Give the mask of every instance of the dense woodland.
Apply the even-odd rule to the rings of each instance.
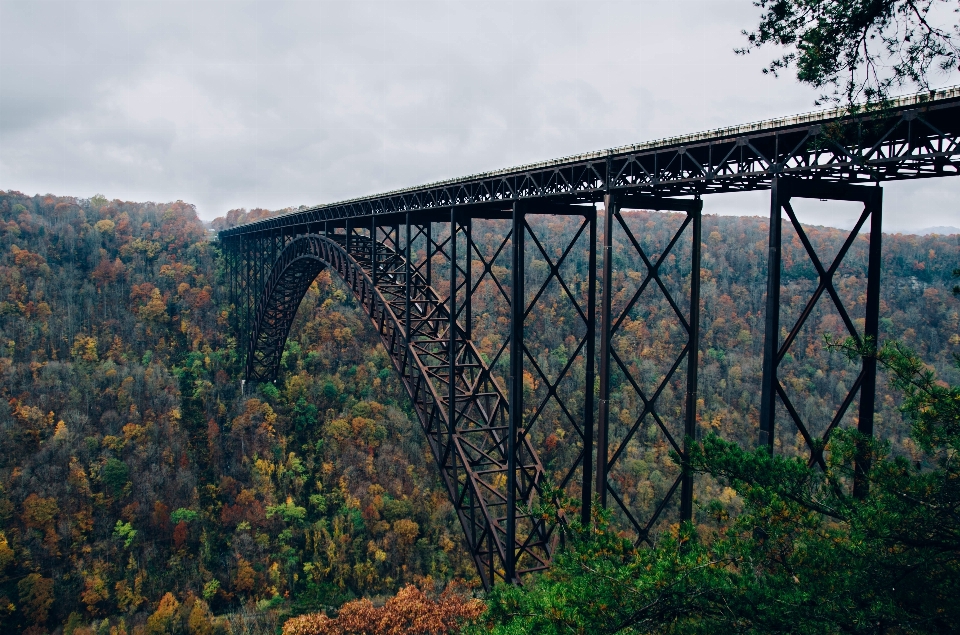
[[[200,633],[272,631],[284,616],[335,608],[358,598],[412,597],[422,589],[444,589],[453,579],[476,585],[472,562],[461,547],[460,528],[432,467],[432,458],[388,357],[342,283],[323,272],[309,291],[287,343],[281,381],[241,396],[238,353],[218,248],[188,203],[154,204],[47,196],[29,197],[10,191],[0,198],[0,631],[78,633]],[[767,225],[764,219],[706,216],[703,225],[700,431],[748,446],[757,438]],[[881,339],[899,338],[952,384],[960,378],[949,362],[960,341],[960,302],[951,293],[951,273],[960,261],[959,236],[885,236]],[[556,261],[579,227],[575,221],[539,216],[529,221],[546,252],[528,254],[529,300],[547,282],[527,329],[531,358],[525,406],[532,416],[553,381],[566,404],[583,403],[574,387],[584,370],[579,319],[570,296],[549,279],[548,257]],[[612,480],[627,505],[640,517],[657,506],[678,472],[661,428],[642,412],[640,397],[617,370],[611,420],[615,442],[637,427]],[[852,382],[856,365],[824,344],[823,334],[844,335],[836,310],[816,310],[785,360],[782,378],[802,415],[821,433]],[[657,385],[678,354],[680,328],[661,292],[629,309],[613,345],[629,370],[645,387]],[[475,310],[478,347],[502,376],[506,305],[494,279],[509,285],[510,273],[502,253],[480,283]],[[577,444],[563,442],[572,429],[554,398],[530,429],[551,477],[561,480]],[[789,329],[817,282],[798,238],[786,229],[783,325]],[[883,379],[878,390],[878,430],[896,456],[917,457],[919,451],[899,410],[902,397]],[[855,322],[863,312],[866,239],[857,240],[835,280]],[[655,256],[668,242],[681,216],[636,211],[624,214],[639,242]],[[620,234],[615,242],[614,310],[623,310],[646,271]],[[718,480],[699,480],[697,522],[704,532],[715,524],[708,501],[719,499],[736,506],[737,493]],[[679,429],[683,372],[669,380],[657,405],[665,429]],[[663,266],[664,287],[682,298],[689,281],[681,244]],[[586,253],[577,246],[561,264],[575,298],[585,297]],[[478,223],[473,231],[483,253],[495,254],[507,230],[505,222]],[[825,252],[836,251],[847,232],[809,227],[812,242]],[[781,417],[778,453],[801,454],[801,440]],[[213,225],[221,229],[270,214],[235,210]],[[475,617],[475,604],[438,595],[435,604]],[[381,610],[356,602],[348,615]],[[676,521],[668,513],[659,530]]]

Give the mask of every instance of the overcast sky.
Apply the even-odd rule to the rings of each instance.
[[[813,110],[816,93],[787,77],[763,76],[760,70],[776,50],[737,57],[732,50],[745,42],[740,30],[754,26],[760,11],[748,0],[578,1],[302,1],[290,2],[178,1],[0,0],[0,190],[159,201],[182,199],[196,204],[201,217],[210,219],[238,206],[274,208],[320,203],[581,152]],[[885,223],[890,230],[960,224],[960,177],[886,186]],[[704,212],[766,214],[766,193],[708,197]],[[842,216],[813,213],[812,219],[844,225]],[[938,86],[960,83],[957,74],[934,78]]]

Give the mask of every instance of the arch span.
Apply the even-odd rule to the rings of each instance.
[[[376,258],[371,258],[371,238],[353,235],[348,250],[345,235],[304,234],[289,241],[275,261],[256,306],[247,358],[246,378],[256,381],[273,380],[278,375],[282,352],[297,310],[309,286],[325,267],[334,271],[347,283],[371,320],[410,396],[484,584],[488,588],[504,575],[504,562],[507,552],[507,484],[516,481],[508,477],[508,403],[503,391],[460,324],[450,318],[449,306],[401,254],[378,241]],[[552,529],[529,511],[543,484],[544,469],[528,437],[524,437],[517,449],[517,481],[527,484],[516,495],[517,533],[512,547],[518,571],[543,569],[549,564]]]

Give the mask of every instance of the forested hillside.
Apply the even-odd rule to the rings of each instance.
[[[42,633],[63,623],[126,616],[127,631],[158,610],[157,633],[169,614],[200,622],[250,603],[263,610],[293,604],[312,608],[337,604],[356,595],[390,592],[425,575],[444,580],[472,574],[459,548],[459,529],[425,455],[426,447],[406,412],[388,361],[343,291],[323,275],[305,300],[297,330],[304,352],[281,389],[268,386],[253,398],[239,395],[236,352],[219,280],[216,244],[209,242],[192,206],[180,202],[162,205],[11,195],[0,196],[3,247],[0,259],[0,393],[0,597],[0,631],[12,632],[29,626]]]
[[[160,204],[9,194],[0,198],[0,631],[41,633],[94,626],[104,633],[241,631],[254,617],[298,613],[336,606],[355,597],[391,595],[407,583],[474,578],[472,563],[462,550],[459,525],[432,468],[432,458],[385,352],[341,283],[322,273],[302,305],[284,355],[282,380],[241,396],[238,358],[218,252],[189,203]],[[756,218],[704,217],[700,428],[749,445],[756,434],[765,283],[766,221]],[[885,236],[881,338],[900,338],[956,384],[949,356],[960,341],[960,303],[951,293],[951,273],[960,261],[958,236]],[[784,365],[783,379],[803,414],[822,427],[852,381],[849,361],[823,348],[823,333],[843,335],[836,311],[816,311]],[[662,298],[632,308],[613,346],[636,375],[656,384],[675,357],[678,329]],[[677,470],[654,423],[646,421],[614,481],[639,515],[657,504]],[[553,378],[578,351],[567,326],[576,323],[575,311],[554,285],[540,301],[527,335],[542,373]],[[800,243],[785,232],[784,326],[799,313],[817,279]],[[505,306],[488,276],[475,306],[479,349],[492,360],[504,342]],[[549,472],[575,449],[562,441],[568,429],[556,407],[550,407],[533,433]],[[863,305],[862,273],[866,240],[857,240],[835,284],[855,319]],[[637,211],[626,214],[641,243],[655,252],[668,242],[680,216]],[[882,381],[878,394],[879,431],[907,456],[914,450],[897,409],[899,400]],[[613,436],[624,435],[643,407],[622,376],[614,373]],[[614,308],[625,306],[645,270],[616,244]],[[570,221],[540,217],[529,221],[549,252],[559,251],[577,229]],[[688,273],[681,253],[664,265],[665,286],[683,296]],[[474,235],[486,253],[496,252],[508,224],[489,221]],[[666,387],[662,412],[667,427],[677,424],[682,375]],[[811,241],[834,252],[847,233],[811,227]],[[780,452],[798,452],[799,440],[787,427],[778,440]],[[582,282],[586,256],[575,252],[564,266]],[[703,501],[728,494],[703,480],[697,495]],[[266,213],[233,212],[217,226],[230,226]],[[545,390],[543,380],[530,371],[529,405]],[[528,270],[544,279],[545,261],[530,254]],[[499,261],[492,271],[509,283],[509,273]]]

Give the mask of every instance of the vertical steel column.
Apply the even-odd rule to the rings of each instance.
[[[583,444],[581,522],[585,525],[590,522],[592,499],[594,427],[594,399],[596,340],[596,271],[597,225],[596,211],[595,206],[589,220],[589,240],[587,305],[586,362],[583,424],[584,436]]]
[[[876,194],[864,202],[871,219],[864,331],[865,343],[879,348],[878,334],[880,282],[882,260],[881,255],[882,225],[882,188],[875,187]],[[865,436],[872,438],[875,408],[876,378],[877,362],[875,354],[862,359],[864,376],[860,390],[860,409],[858,425],[858,431]],[[868,494],[869,484],[867,477],[871,464],[871,457],[865,446],[861,442],[856,456],[853,493],[856,498],[864,498]]]
[[[611,348],[612,325],[611,320],[612,290],[612,236],[616,201],[612,192],[604,195],[604,225],[601,312],[600,324],[601,330],[600,373],[598,425],[596,443],[597,447],[596,470],[596,492],[601,506],[605,508],[607,503],[608,432],[609,412]]]
[[[239,330],[240,326],[239,314],[237,309],[239,290],[239,275],[237,246],[235,238],[231,238],[224,244],[229,246],[231,279],[231,289],[230,304],[232,305],[231,316],[236,334]]]
[[[377,230],[376,219],[375,215],[371,215],[370,240],[371,276],[374,286],[377,284],[377,269],[376,232]]]
[[[472,256],[473,252],[472,229],[472,218],[468,217],[465,223],[461,225],[464,231],[466,240],[466,249],[464,274],[465,280],[465,314],[464,323],[466,340],[472,340]]]
[[[235,281],[235,290],[233,298],[234,306],[235,318],[238,330],[241,330],[246,327],[241,325],[241,312],[243,308],[241,304],[241,295],[243,286],[242,271],[243,262],[242,257],[242,240],[240,236],[231,237],[231,247],[234,261],[233,266]],[[242,343],[242,338],[238,332],[238,343]]]
[[[233,244],[233,238],[222,241],[223,252],[226,257],[227,268],[229,279],[229,300],[228,304],[232,304],[233,308],[230,313],[230,317],[235,335],[239,329],[239,322],[236,310],[236,294],[237,290],[236,279],[236,256]]]
[[[351,251],[351,224],[349,218],[345,220],[345,249],[348,255]]]
[[[433,250],[432,227],[432,221],[428,220],[426,224],[426,246],[425,248],[427,260],[426,265],[426,283],[428,287],[432,287],[432,266]]]
[[[456,380],[455,376],[457,351],[456,346],[456,315],[457,249],[457,213],[455,208],[451,207],[450,212],[450,263],[449,282],[450,286],[449,299],[448,350],[448,422],[446,455],[455,463],[455,454],[453,450],[453,440],[456,421]]]
[[[487,579],[491,581],[491,586],[496,579],[495,558],[496,547],[494,537],[494,531],[492,526],[488,526],[487,531],[487,546],[489,570]]]
[[[780,334],[781,245],[782,239],[781,206],[789,199],[789,195],[779,177],[773,177],[771,192],[771,205],[768,248],[768,278],[765,323],[763,368],[761,391],[760,425],[758,445],[768,447],[772,453],[775,438],[774,434],[778,379],[777,375],[778,353]]]
[[[700,314],[700,285],[702,218],[702,201],[697,201],[701,204],[687,214],[693,216],[692,225],[691,280],[689,314],[689,333],[687,357],[687,380],[682,468],[681,497],[681,521],[691,521],[693,514],[693,475],[690,469],[689,461],[691,446],[697,431],[697,410]]]
[[[377,230],[377,225],[376,216],[371,214],[370,239],[371,276],[372,286],[370,290],[370,316],[374,319],[376,306],[375,297],[375,288],[378,282],[377,263],[377,240],[376,236]]]
[[[411,305],[412,279],[411,272],[412,268],[411,263],[411,237],[410,212],[406,212],[405,239],[405,313],[404,334],[407,345],[407,358],[411,355],[410,346],[411,324]]]
[[[267,261],[267,250],[266,239],[263,234],[260,234],[257,239],[258,262],[257,271],[257,287],[254,299],[255,303],[259,302],[260,298],[262,297],[266,276],[264,272],[268,265]],[[268,264],[272,264],[273,260],[271,259]]]
[[[517,444],[519,433],[523,424],[523,325],[525,304],[524,285],[525,269],[524,247],[525,219],[519,203],[514,202],[512,208],[512,270],[511,309],[509,410],[507,460],[507,509],[505,547],[504,578],[507,583],[519,583],[516,573],[516,541],[517,461]]]
[[[247,357],[249,353],[249,345],[251,322],[251,284],[252,272],[251,259],[249,240],[247,240],[245,235],[241,235],[241,250],[244,255],[244,263],[246,266],[246,272],[244,288],[244,293],[245,317],[243,330],[244,334],[242,341],[242,349],[244,356],[244,364],[247,365]]]

